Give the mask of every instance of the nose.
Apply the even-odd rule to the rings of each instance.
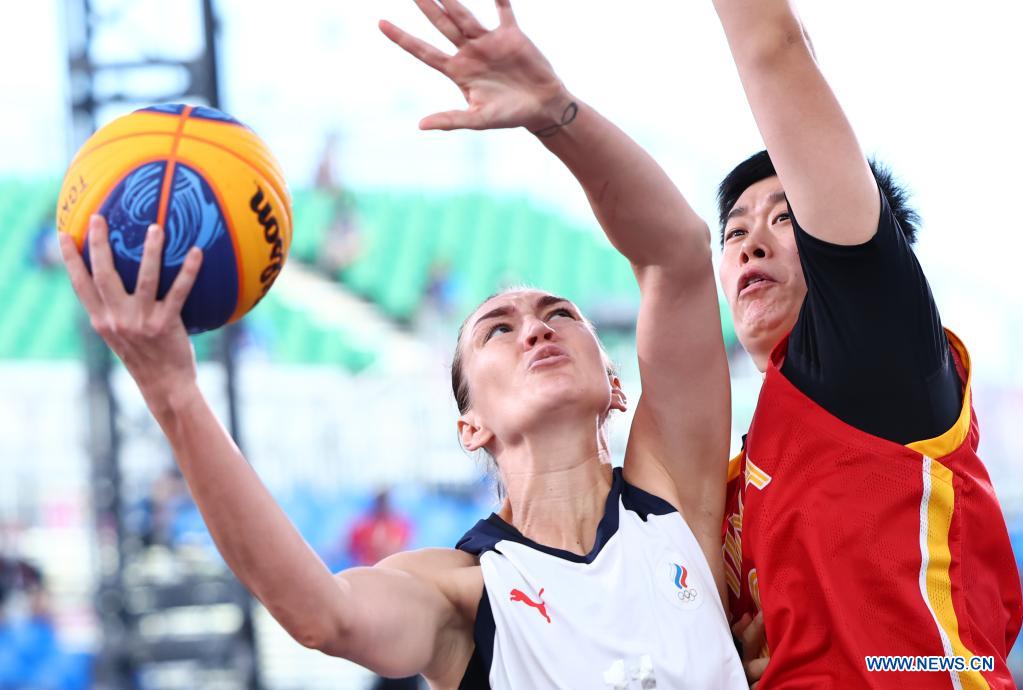
[[[746,264],[754,258],[764,259],[768,257],[770,253],[770,246],[769,231],[761,221],[756,221],[743,240],[740,249],[740,260],[741,264]]]
[[[553,341],[556,332],[550,325],[541,319],[533,317],[529,318],[524,329],[524,344],[527,349],[531,349],[543,341]]]

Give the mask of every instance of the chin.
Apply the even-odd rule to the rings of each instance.
[[[794,316],[791,320],[778,318],[770,319],[761,319],[751,324],[746,322],[736,329],[738,338],[741,344],[750,356],[757,360],[759,368],[761,356],[765,361],[775,347],[789,332],[795,321]]]
[[[553,412],[575,408],[600,408],[607,405],[607,390],[592,390],[588,387],[581,386],[578,381],[566,376],[556,378],[536,387],[534,391],[535,409],[547,412]]]

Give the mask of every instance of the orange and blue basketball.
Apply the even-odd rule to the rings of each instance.
[[[178,273],[188,250],[195,245],[204,251],[203,265],[181,313],[185,326],[192,333],[210,330],[243,317],[267,292],[283,267],[291,243],[292,219],[290,196],[281,169],[266,145],[252,130],[224,113],[208,107],[168,104],[137,110],[102,127],[81,147],[68,168],[58,201],[56,228],[71,235],[91,268],[87,240],[89,215],[98,213],[106,217],[115,266],[129,292],[134,289],[148,225],[159,222],[166,234],[158,294],[162,298]]]

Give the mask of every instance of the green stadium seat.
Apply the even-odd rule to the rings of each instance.
[[[422,194],[418,191],[366,191],[353,194],[362,247],[358,256],[337,278],[352,291],[375,303],[382,312],[402,322],[414,317],[430,284],[431,272],[447,265],[460,289],[456,311],[462,315],[492,293],[511,284],[529,284],[574,299],[585,312],[601,305],[637,306],[639,294],[628,262],[606,243],[595,223],[587,227],[572,222],[521,197],[497,197],[480,192]],[[58,185],[55,181],[28,181],[0,178],[0,222],[6,233],[4,250],[0,252],[0,305],[0,359],[66,359],[81,356],[78,324],[83,314],[61,268],[46,270],[31,263],[32,245],[41,224],[53,213]],[[269,357],[280,362],[335,364],[357,372],[375,362],[376,352],[345,329],[317,322],[315,315],[281,300],[273,291],[246,320],[272,334]],[[290,260],[315,264],[334,212],[334,200],[324,192],[304,188],[293,193],[295,225]],[[193,339],[201,359],[215,355],[216,333]],[[720,309],[726,344],[733,344],[736,338],[727,306],[722,300]]]
[[[314,190],[299,190],[293,193],[293,234],[290,252],[291,257],[307,263],[314,263],[332,222],[336,203],[335,199],[329,192]]]

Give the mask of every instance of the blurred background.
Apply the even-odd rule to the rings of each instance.
[[[458,324],[483,297],[508,284],[528,283],[572,298],[595,321],[633,400],[638,396],[633,334],[638,295],[627,264],[608,246],[572,176],[525,131],[422,133],[415,127],[422,115],[463,106],[457,89],[389,43],[375,26],[384,17],[448,50],[410,0],[367,2],[236,0],[4,0],[0,5],[0,541],[0,690],[231,688],[370,688],[375,681],[365,669],[300,648],[239,588],[214,549],[159,431],[124,371],[83,329],[82,314],[59,263],[54,226],[56,193],[71,155],[94,128],[138,107],[169,101],[221,107],[259,133],[281,161],[293,195],[295,226],[290,260],[269,296],[237,326],[195,338],[203,388],[276,498],[331,569],[372,562],[397,549],[450,545],[495,507],[495,493],[479,460],[460,451],[448,370]],[[822,64],[868,151],[890,164],[912,191],[924,221],[918,251],[944,318],[971,348],[984,457],[1019,554],[1023,552],[1023,463],[1013,444],[1023,409],[1023,295],[1015,284],[1023,142],[1019,88],[1021,4],[979,0],[968,6],[915,2],[801,0],[799,4]],[[710,3],[520,0],[517,18],[575,95],[604,113],[649,149],[713,228],[715,184],[740,160],[762,147]],[[721,315],[732,361],[735,451],[754,408],[760,378],[736,343],[724,305]],[[630,419],[625,415],[612,428],[613,451],[620,462]],[[497,14],[488,0],[466,2],[491,27]]]

